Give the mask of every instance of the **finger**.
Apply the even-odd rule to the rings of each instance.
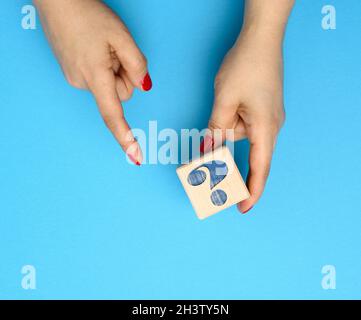
[[[130,99],[133,93],[134,89],[134,88],[132,84],[126,76],[121,76],[123,77],[117,77],[115,78],[116,84],[116,88],[120,101],[126,101]]]
[[[241,140],[246,138],[246,129],[244,121],[239,116],[238,121],[234,129],[234,133],[233,140],[230,137],[231,141],[236,141]],[[227,138],[228,140],[228,135]]]
[[[88,86],[95,98],[102,116],[106,125],[112,133],[115,138],[119,143],[128,156],[135,164],[140,165],[142,161],[142,153],[139,144],[135,139],[126,120],[125,121],[123,110],[116,91],[116,81],[112,69],[107,70],[99,69],[94,74],[88,82]]]
[[[238,121],[233,129],[223,129],[218,125],[213,122],[208,125],[209,132],[205,134],[205,136],[201,144],[200,149],[201,153],[207,152],[220,146],[226,140],[233,142],[241,140],[246,138],[246,132],[245,125],[242,119],[239,117]]]
[[[200,150],[202,153],[207,152],[219,146],[227,139],[232,141],[235,140],[236,134],[234,130],[237,126],[239,119],[237,112],[237,107],[235,106],[228,105],[216,98],[214,104],[211,116],[208,125],[209,132],[205,136],[200,146]],[[240,124],[237,129],[241,130],[242,132]]]
[[[152,87],[152,81],[150,77],[148,72],[147,63],[146,59],[130,35],[125,31],[121,36],[119,35],[115,36],[111,43],[120,62],[128,77],[134,86],[141,90],[145,91],[149,91]]]
[[[266,128],[255,128],[254,133],[250,135],[249,172],[247,179],[247,185],[251,196],[237,205],[242,214],[248,212],[256,203],[260,198],[264,190],[270,169],[275,140],[274,135],[270,134]]]

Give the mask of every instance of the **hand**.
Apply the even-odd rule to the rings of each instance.
[[[225,140],[226,129],[234,129],[234,140],[248,138],[250,143],[249,170],[247,182],[251,197],[238,205],[240,211],[245,213],[251,209],[261,196],[264,189],[270,168],[272,156],[278,133],[284,121],[283,94],[283,73],[282,50],[281,45],[255,32],[243,31],[235,45],[227,55],[215,80],[215,98],[213,110],[209,123],[209,128],[213,133],[215,129],[222,129],[222,135]],[[205,150],[210,149],[214,142],[212,137],[206,135],[203,146]]]
[[[99,0],[34,0],[42,20],[44,29],[58,59],[67,80],[71,85],[77,88],[90,90],[93,94],[105,123],[128,156],[135,163],[139,165],[142,161],[142,153],[139,145],[132,135],[128,124],[125,119],[121,102],[130,98],[135,88],[145,91],[151,90],[152,83],[147,70],[147,62],[124,24],[114,12]]]

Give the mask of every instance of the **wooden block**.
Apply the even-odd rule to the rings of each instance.
[[[197,215],[200,219],[204,219],[243,200],[247,199],[250,195],[235,163],[231,153],[225,145],[215,150],[204,155],[198,159],[188,164],[182,166],[177,169],[178,176],[190,200]]]

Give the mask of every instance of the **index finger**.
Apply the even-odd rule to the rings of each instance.
[[[88,81],[88,86],[95,98],[101,114],[106,125],[128,156],[135,164],[140,165],[142,161],[142,153],[138,142],[135,140],[130,128],[125,118],[122,106],[116,90],[116,82],[114,74],[111,70],[97,70],[96,74],[91,81]]]

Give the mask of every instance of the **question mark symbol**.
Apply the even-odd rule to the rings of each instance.
[[[198,186],[204,183],[206,179],[206,173],[202,170],[198,170],[204,167],[209,171],[210,175],[210,191],[222,181],[224,180],[228,173],[228,168],[226,162],[220,161],[215,160],[210,162],[205,163],[190,172],[187,179],[188,183],[193,186]],[[223,205],[227,200],[227,194],[223,190],[220,189],[212,191],[211,196],[211,200],[214,205],[219,206]]]

